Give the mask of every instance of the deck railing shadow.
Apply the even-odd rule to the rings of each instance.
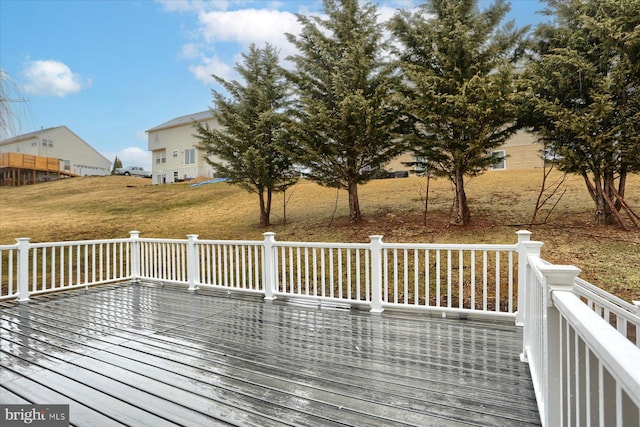
[[[27,302],[33,295],[118,282],[149,281],[182,285],[193,291],[201,288],[262,295],[265,300],[284,299],[310,304],[365,308],[374,313],[392,310],[438,313],[443,316],[484,317],[513,321],[524,330],[521,360],[529,364],[543,426],[577,425],[640,425],[640,309],[578,278],[580,270],[574,266],[552,265],[540,258],[541,242],[531,241],[529,231],[518,231],[518,243],[501,245],[385,243],[382,236],[371,236],[368,243],[277,242],[274,233],[266,232],[262,241],[199,240],[196,234],[183,239],[142,238],[135,230],[126,239],[44,243],[31,243],[29,238],[21,238],[13,245],[0,245],[0,299]]]

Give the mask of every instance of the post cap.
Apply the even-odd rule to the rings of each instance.
[[[572,287],[575,279],[579,275],[582,270],[576,266],[570,265],[547,265],[539,267],[547,281],[547,285],[556,286],[565,286]]]

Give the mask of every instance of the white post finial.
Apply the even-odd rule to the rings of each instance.
[[[532,234],[533,233],[527,230],[520,230],[515,233],[518,235],[518,243],[520,243],[524,241],[529,241]]]

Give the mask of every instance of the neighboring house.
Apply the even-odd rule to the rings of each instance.
[[[533,134],[524,130],[520,130],[512,136],[500,147],[494,150],[501,159],[492,166],[489,170],[493,171],[506,170],[515,170],[541,168],[543,167],[543,159],[542,155],[543,147]],[[393,172],[415,170],[414,166],[408,166],[403,163],[417,161],[412,153],[405,153],[392,160],[383,167],[386,171]]]
[[[194,122],[206,124],[211,128],[219,128],[220,126],[214,118],[211,110],[200,112],[175,118],[150,129],[146,131],[148,135],[148,148],[152,153],[152,184],[161,184],[177,182],[198,177],[212,178],[216,177],[216,170],[206,162],[204,153],[196,148],[198,141],[194,135],[196,131]]]
[[[27,156],[59,159],[59,170],[69,175],[83,176],[92,175],[106,175],[110,173],[111,162],[85,141],[65,126],[58,126],[21,135],[0,141],[0,154],[16,153]]]

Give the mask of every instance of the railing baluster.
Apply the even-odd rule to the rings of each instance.
[[[441,305],[441,269],[440,262],[441,256],[440,249],[437,249],[436,252],[436,307],[440,307]]]
[[[450,308],[452,307],[452,269],[451,250],[447,250],[447,307]]]
[[[413,259],[414,267],[413,271],[414,283],[414,300],[413,302],[415,306],[419,305],[419,277],[420,273],[419,264],[419,250],[414,248],[414,261]]]
[[[458,279],[459,281],[458,285],[459,289],[459,307],[461,310],[464,306],[464,263],[463,258],[464,254],[462,249],[458,251],[459,255],[458,260],[459,275]]]
[[[475,255],[476,251],[471,249],[470,254],[470,270],[471,298],[470,309],[476,309],[476,270],[475,272],[476,260]]]
[[[500,252],[496,250],[495,255],[495,260],[496,270],[495,274],[496,278],[495,307],[495,311],[497,312],[501,311],[500,303],[501,301],[501,291],[500,268]]]
[[[488,267],[487,252],[485,249],[483,252],[483,306],[482,310],[487,312],[488,298],[488,289],[487,291],[488,283]]]

